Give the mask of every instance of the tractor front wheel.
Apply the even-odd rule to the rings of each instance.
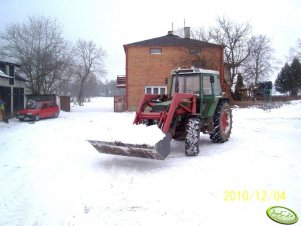
[[[231,133],[232,125],[232,114],[231,109],[228,103],[226,102],[220,102],[217,106],[213,119],[214,121],[214,130],[212,134],[210,134],[210,139],[215,143],[222,143],[228,141],[229,138]]]
[[[186,130],[185,145],[185,154],[188,156],[197,156],[199,153],[199,142],[200,124],[200,120],[197,118],[190,118],[188,121]]]

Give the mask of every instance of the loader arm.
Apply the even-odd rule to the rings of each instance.
[[[154,112],[145,111],[147,106],[151,107],[155,105],[151,102],[160,97],[160,95],[145,94],[141,101],[137,111],[136,116],[133,123],[135,124],[139,124],[143,122],[143,120],[157,120],[157,126],[161,129],[163,133],[167,134],[170,130],[171,124],[175,116],[185,113],[196,114],[196,97],[194,94],[180,93],[175,93],[169,105],[164,111]]]

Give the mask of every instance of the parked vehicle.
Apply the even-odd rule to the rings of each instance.
[[[17,118],[21,121],[27,120],[31,120],[38,121],[39,119],[46,118],[55,117],[56,119],[59,115],[60,109],[54,102],[50,101],[34,102],[36,101],[29,103],[26,108],[26,109],[19,110],[16,115],[16,119]]]

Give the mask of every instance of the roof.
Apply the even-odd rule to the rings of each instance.
[[[6,78],[9,79],[14,77],[8,75],[1,70],[0,71],[0,77]]]
[[[18,81],[22,81],[29,82],[29,80],[24,78],[25,77],[22,77],[19,73],[15,73],[15,79],[20,80]]]
[[[182,38],[176,35],[170,34],[164,36],[150,39],[142,41],[132,43],[124,45],[124,48],[131,46],[184,46],[188,47],[197,46],[209,46],[222,47],[222,45],[215,44],[198,40],[187,38]]]
[[[13,78],[20,81],[28,82],[30,81],[26,79],[17,73],[15,73],[15,77],[13,77],[9,75],[8,75],[1,70],[0,71],[0,77],[2,77],[8,79],[13,79]]]
[[[14,78],[18,80],[28,82],[28,80],[24,78],[20,75],[16,73],[15,73],[14,77],[11,76],[7,74],[1,70],[0,71],[0,77],[1,77],[5,78],[10,79]],[[5,61],[1,61],[0,59],[0,64],[1,64],[17,67],[21,67],[21,65],[19,64],[14,63]]]
[[[3,64],[11,66],[20,67],[21,67],[21,65],[16,63],[11,62],[3,61],[0,60],[0,64]]]

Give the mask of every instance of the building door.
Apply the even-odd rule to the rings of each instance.
[[[9,87],[0,86],[0,94],[2,97],[4,101],[5,112],[7,116],[10,116],[11,112],[11,88]]]
[[[15,112],[19,110],[24,108],[24,88],[13,88],[13,102],[14,106],[13,107],[13,111]]]

